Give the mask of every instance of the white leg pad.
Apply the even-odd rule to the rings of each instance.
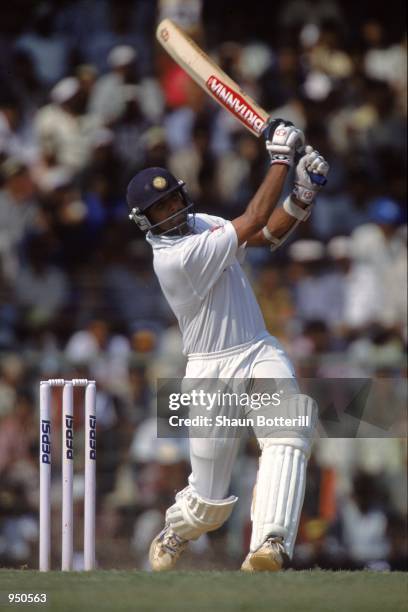
[[[262,451],[255,493],[253,500],[251,517],[253,524],[250,548],[251,552],[255,552],[265,541],[271,535],[283,537],[287,554],[291,557],[293,553],[294,544],[297,533],[304,498],[306,479],[306,470],[312,444],[312,436],[317,416],[317,405],[311,398],[299,394],[293,398],[293,403],[289,410],[293,416],[308,414],[310,418],[310,422],[303,438],[300,431],[293,432],[296,437],[280,438],[276,437],[266,438],[259,440]]]
[[[310,454],[318,418],[318,409],[316,401],[312,398],[304,394],[297,393],[281,403],[279,407],[279,415],[288,418],[292,419],[294,424],[290,427],[283,429],[272,428],[267,438],[257,438],[262,451],[265,444],[270,444],[272,438],[282,444],[296,445],[296,447],[302,448],[308,457]]]
[[[173,530],[179,536],[189,540],[193,540],[198,539],[204,533],[215,530],[221,526],[229,517],[238,498],[234,496],[221,500],[209,500],[201,497],[191,486],[188,486],[177,494],[175,504],[168,509],[166,513],[166,522]]]
[[[264,447],[260,463],[252,516],[253,524],[250,548],[251,552],[255,552],[265,541],[271,535],[282,536],[287,554],[291,557],[298,526],[304,497],[306,477],[307,456],[301,449],[271,440],[272,444]]]

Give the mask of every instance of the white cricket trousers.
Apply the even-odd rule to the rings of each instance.
[[[290,386],[290,391],[297,393],[298,388],[293,367],[283,348],[277,340],[266,332],[251,341],[251,342],[218,352],[202,354],[190,354],[188,358],[185,379],[222,379],[229,380],[234,378],[253,379],[270,379],[285,380],[286,384]],[[207,499],[220,500],[227,496],[230,483],[233,466],[240,443],[240,436],[230,438],[190,438],[190,455],[192,471],[189,477],[189,483],[197,491],[199,495]]]

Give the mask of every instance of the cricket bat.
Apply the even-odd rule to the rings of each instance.
[[[191,78],[217,102],[227,110],[251,132],[257,137],[261,136],[269,116],[267,112],[263,109],[248,95],[178,26],[171,19],[164,19],[159,23],[156,33],[156,38],[175,62],[183,68]],[[313,182],[322,185],[327,181],[323,176],[313,173],[311,177]]]

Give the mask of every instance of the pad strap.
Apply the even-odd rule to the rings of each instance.
[[[192,540],[198,539],[202,534],[219,528],[229,517],[238,498],[233,496],[220,500],[209,500],[202,497],[189,485],[177,494],[175,504],[168,509],[166,513],[166,524],[170,525],[174,532],[185,539]]]

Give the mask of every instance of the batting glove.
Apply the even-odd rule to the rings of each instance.
[[[296,152],[300,151],[304,146],[305,139],[302,131],[294,126],[290,121],[286,121],[282,119],[278,118],[276,119],[269,119],[263,133],[266,143],[266,148],[271,159],[271,164],[283,164],[290,167],[293,164]]]
[[[329,170],[329,165],[325,159],[315,150],[310,146],[306,146],[305,153],[300,159],[295,170],[295,184],[292,194],[296,199],[305,204],[310,205],[314,202],[316,195],[327,181],[327,177]],[[317,177],[321,180],[316,181]]]

